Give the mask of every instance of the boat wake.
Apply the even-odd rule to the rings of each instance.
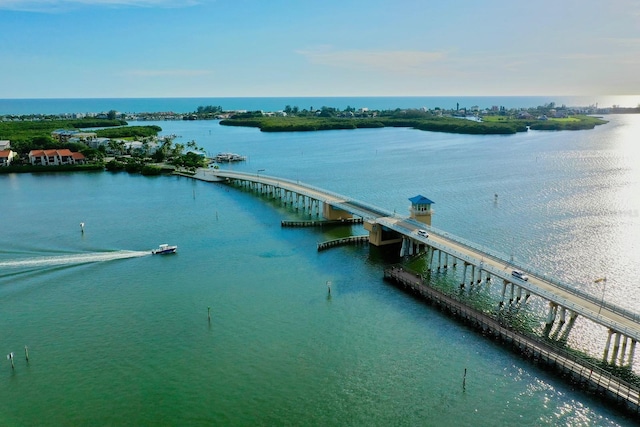
[[[4,261],[0,261],[0,268],[19,268],[42,267],[70,265],[82,264],[140,257],[150,255],[150,251],[133,251],[121,250],[112,252],[96,252],[81,254],[55,256],[39,257],[27,259]]]

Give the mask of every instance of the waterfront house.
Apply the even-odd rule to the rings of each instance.
[[[159,145],[157,142],[153,142],[137,141],[133,141],[125,142],[124,146],[127,152],[132,154],[137,153],[143,155],[150,155],[154,153],[158,150]]]
[[[8,150],[10,147],[10,141],[8,140],[0,140],[0,150]]]
[[[76,132],[67,140],[70,142],[84,143],[88,145],[93,139],[97,138],[97,133],[93,132]]]
[[[9,166],[14,158],[17,157],[17,153],[11,150],[0,150],[0,167],[7,166]]]
[[[108,147],[108,145],[111,140],[112,139],[108,138],[101,137],[99,138],[94,138],[87,141],[86,142],[87,145],[92,148],[97,149],[101,146]]]
[[[71,141],[76,142],[85,142],[97,137],[97,132],[82,132],[75,130],[71,130],[59,129],[51,132],[51,137],[61,142],[67,142]]]
[[[67,149],[51,149],[47,150],[31,150],[29,153],[29,160],[32,165],[45,165],[49,166],[56,165],[67,165],[81,163],[85,162],[84,156],[80,153],[75,153],[77,158],[74,158],[74,153]],[[77,156],[79,154],[83,157]]]
[[[84,155],[82,153],[76,152],[72,152],[73,163],[76,164],[84,164],[86,163],[86,159]]]
[[[77,131],[72,130],[58,129],[51,132],[51,137],[58,141],[63,142],[67,142]]]

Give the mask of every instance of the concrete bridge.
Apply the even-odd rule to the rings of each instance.
[[[608,328],[608,335],[602,359],[614,365],[632,367],[636,345],[640,337],[640,314],[625,309],[606,302],[571,285],[547,276],[523,265],[516,265],[511,257],[492,251],[431,226],[431,200],[412,200],[409,217],[403,217],[384,209],[339,194],[291,180],[261,174],[261,169],[254,174],[216,169],[200,169],[193,178],[208,181],[221,181],[250,189],[277,199],[312,216],[333,220],[361,217],[365,228],[369,233],[369,243],[377,246],[396,244],[401,246],[401,255],[426,251],[429,265],[438,270],[461,264],[462,270],[461,287],[485,283],[502,282],[502,304],[523,304],[532,294],[548,302],[549,307],[546,322],[548,332],[555,328],[555,335],[566,337],[570,332],[578,315]],[[525,280],[511,274],[515,268],[529,277]],[[427,230],[428,237],[417,234],[417,230]]]

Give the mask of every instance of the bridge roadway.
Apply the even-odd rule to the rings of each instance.
[[[512,276],[511,271],[516,267],[511,259],[476,247],[462,239],[409,218],[400,217],[389,211],[328,191],[291,180],[269,176],[224,170],[207,169],[201,179],[214,181],[215,178],[243,180],[284,189],[331,205],[361,217],[366,221],[371,220],[400,234],[449,254],[458,259],[476,266],[495,277],[499,277],[534,294],[628,337],[640,342],[640,315],[616,306],[561,282],[537,273],[523,266],[516,266],[530,277],[528,281],[521,280]],[[416,229],[429,229],[429,237],[425,238],[416,234]]]

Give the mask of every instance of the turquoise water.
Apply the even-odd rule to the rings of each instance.
[[[280,228],[280,220],[300,218],[286,208],[230,187],[175,177],[145,177],[106,173],[1,176],[0,351],[15,353],[15,371],[6,359],[0,366],[0,424],[5,425],[509,425],[629,425],[633,423],[596,399],[585,395],[382,281],[383,256],[368,247],[337,248],[318,254],[315,243],[341,234],[362,233],[361,228],[328,230]],[[232,168],[300,180],[407,214],[408,198],[420,193],[435,201],[434,226],[501,251],[597,294],[603,290],[591,278],[607,275],[606,299],[639,311],[637,251],[640,241],[638,149],[634,146],[640,131],[639,117],[615,115],[608,126],[585,132],[534,132],[506,137],[459,136],[397,129],[281,134],[264,134],[255,130],[219,127],[215,122],[161,122],[164,132],[195,140],[209,152],[234,151],[250,157]],[[570,338],[572,345],[600,355],[607,334],[590,324],[578,322]],[[160,257],[146,254],[161,242],[180,245],[177,255]],[[29,346],[29,363],[24,359],[24,345]]]
[[[392,110],[398,108],[439,108],[447,109],[479,107],[488,108],[495,106],[503,106],[507,108],[526,108],[549,104],[553,102],[557,105],[578,106],[582,107],[596,104],[601,107],[610,107],[614,105],[634,108],[640,104],[640,95],[614,96],[486,96],[414,97],[273,97],[266,98],[254,97],[188,98],[119,98],[51,99],[0,99],[0,115],[49,114],[74,113],[97,113],[115,110],[124,113],[132,113],[170,111],[181,113],[195,112],[199,106],[221,106],[224,110],[275,111],[284,110],[287,105],[293,107],[297,106],[301,109],[319,109],[323,106],[344,109],[348,107],[384,110]]]

